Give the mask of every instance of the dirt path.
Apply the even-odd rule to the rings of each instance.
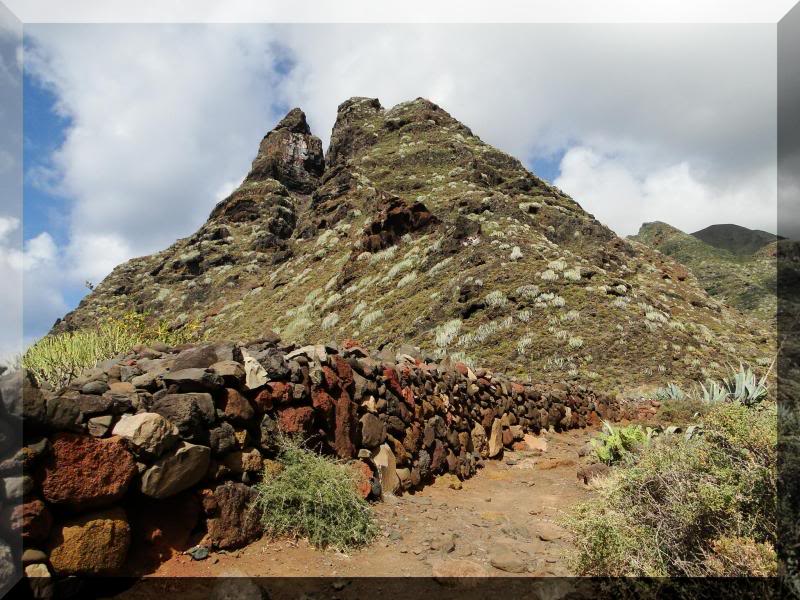
[[[506,452],[502,461],[492,460],[459,490],[451,489],[444,479],[416,493],[389,498],[374,507],[382,529],[379,540],[368,548],[348,554],[315,550],[303,541],[294,542],[261,540],[233,553],[214,553],[206,560],[194,561],[184,554],[163,563],[153,575],[160,577],[203,577],[236,576],[262,577],[289,576],[329,577],[478,576],[561,576],[570,574],[565,557],[571,546],[556,522],[570,506],[589,497],[592,491],[577,480],[578,451],[594,432],[588,429],[544,436],[548,448],[543,452]]]

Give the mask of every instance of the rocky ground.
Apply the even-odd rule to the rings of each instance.
[[[575,477],[584,459],[578,453],[596,430],[588,428],[536,437],[543,450],[524,452],[506,452],[502,461],[491,461],[471,479],[459,483],[455,478],[441,477],[436,483],[413,494],[386,497],[385,501],[374,506],[383,531],[378,541],[369,547],[351,554],[315,550],[304,541],[273,541],[263,539],[237,551],[211,554],[206,560],[196,561],[183,553],[162,564],[149,575],[159,577],[252,577],[301,576],[342,578],[345,583],[349,577],[443,577],[566,576],[571,574],[567,559],[571,546],[565,532],[557,523],[568,508],[590,496],[591,488]],[[153,589],[152,583],[144,582],[125,593],[124,597],[137,598],[140,591]]]

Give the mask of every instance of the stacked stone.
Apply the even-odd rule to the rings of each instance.
[[[127,563],[132,534],[132,513],[175,511],[171,518],[187,520],[187,534],[204,518],[208,546],[235,549],[262,534],[251,488],[276,455],[280,434],[298,434],[308,445],[351,463],[361,477],[359,489],[365,498],[416,488],[447,472],[464,479],[473,475],[481,460],[498,456],[504,448],[519,444],[526,433],[580,427],[599,416],[616,419],[616,403],[582,388],[563,386],[545,388],[516,382],[482,369],[474,371],[462,364],[435,363],[413,348],[370,354],[357,344],[304,346],[284,345],[274,333],[256,342],[140,347],[126,357],[104,363],[57,391],[39,389],[24,377],[24,401],[17,402],[25,424],[24,447],[0,463],[6,489],[22,499],[5,518],[10,535],[21,535],[26,547],[23,558],[33,573],[98,574],[119,572]],[[143,529],[151,542],[171,523],[153,524],[147,515]],[[162,502],[164,511],[140,508]]]

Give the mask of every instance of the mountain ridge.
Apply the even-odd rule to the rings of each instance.
[[[712,296],[742,311],[753,315],[769,323],[775,323],[777,307],[777,240],[761,246],[751,253],[738,253],[706,243],[693,234],[688,234],[664,222],[643,223],[638,233],[630,238],[648,245],[682,263],[693,272],[704,289]]]
[[[326,154],[300,109],[293,109],[263,139],[248,175],[237,189],[214,207],[208,220],[197,232],[156,253],[121,264],[54,328],[56,332],[90,326],[103,315],[127,309],[148,310],[178,326],[195,320],[209,337],[247,338],[272,328],[288,340],[356,339],[370,345],[413,343],[429,352],[543,380],[582,380],[602,389],[620,391],[671,380],[696,380],[724,369],[724,360],[757,360],[774,352],[774,335],[706,294],[688,269],[647,246],[619,238],[562,191],[535,176],[519,160],[488,145],[438,105],[420,98],[385,109],[376,98],[354,97],[340,104]]]

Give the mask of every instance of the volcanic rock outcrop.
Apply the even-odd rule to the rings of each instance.
[[[351,98],[340,105],[325,156],[302,111],[294,108],[263,139],[249,174],[234,192],[212,209],[209,220],[194,234],[157,253],[121,264],[54,328],[55,332],[93,326],[102,315],[137,310],[164,318],[175,328],[191,322],[213,339],[249,339],[270,328],[286,339],[311,343],[356,338],[373,347],[411,343],[435,354],[541,381],[572,381],[612,392],[725,375],[726,363],[752,362],[774,355],[774,334],[755,321],[709,296],[685,267],[646,246],[621,239],[560,190],[532,174],[518,160],[490,146],[435,103],[420,98],[386,109],[375,98]]]

